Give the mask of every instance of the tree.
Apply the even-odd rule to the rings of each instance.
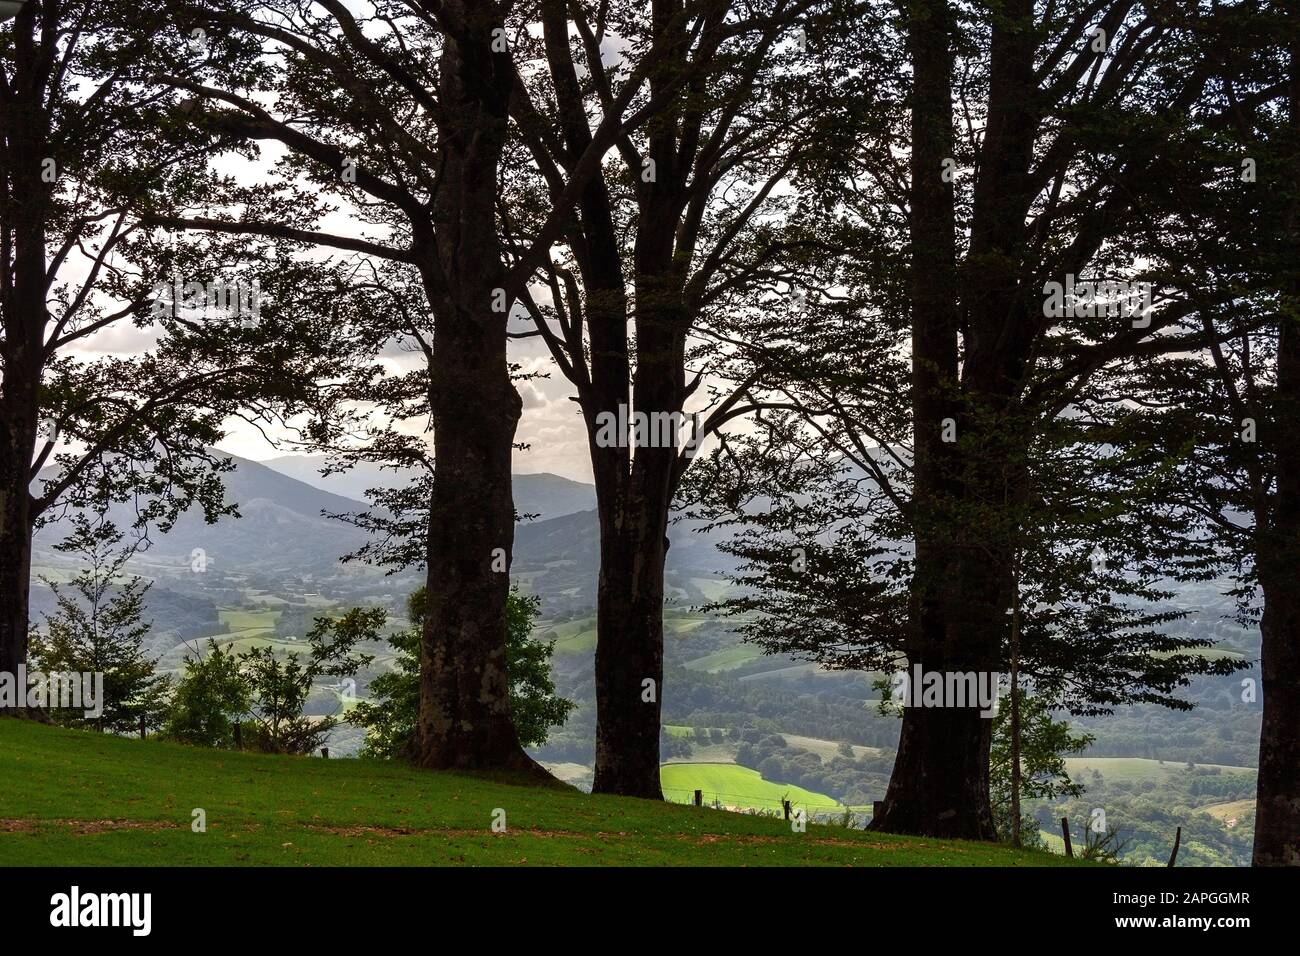
[[[422,645],[419,762],[430,768],[514,768],[545,776],[522,751],[510,717],[506,661],[506,608],[514,519],[510,481],[511,452],[522,403],[511,381],[506,351],[509,310],[555,238],[603,155],[643,111],[624,116],[648,69],[634,70],[612,96],[587,149],[567,169],[567,180],[549,216],[527,248],[506,253],[497,226],[497,189],[511,106],[527,98],[514,53],[528,21],[513,5],[401,0],[352,7],[338,0],[303,5],[289,0],[252,0],[240,4],[174,1],[167,5],[186,26],[237,36],[285,63],[284,69],[210,76],[207,82],[161,74],[156,82],[185,91],[197,100],[193,112],[196,127],[244,143],[274,140],[286,147],[282,182],[227,195],[238,215],[160,217],[158,223],[185,229],[269,236],[364,256],[376,290],[397,289],[389,304],[390,325],[379,324],[377,348],[396,336],[419,350],[428,365],[413,379],[433,437],[433,476],[423,532],[428,601]],[[367,230],[381,232],[383,240],[338,235],[316,228],[322,209],[298,188],[299,176],[322,194],[340,199]],[[424,444],[390,439],[383,447],[428,460]],[[301,226],[283,223],[286,208]]]
[[[815,163],[813,144],[830,129],[835,78],[859,70],[861,59],[844,62],[853,44],[872,34],[869,11],[858,31],[846,37],[843,24],[871,5],[800,0],[751,3],[655,1],[648,5],[544,1],[537,6],[542,30],[533,47],[548,69],[532,75],[538,94],[511,105],[533,175],[509,195],[512,232],[520,243],[535,231],[538,194],[558,205],[566,171],[588,152],[593,136],[587,116],[610,107],[616,75],[628,69],[647,72],[646,101],[657,106],[643,126],[617,137],[618,159],[589,181],[539,284],[521,298],[555,363],[574,387],[589,441],[601,534],[597,611],[596,687],[598,718],[594,791],[658,798],[663,654],[662,613],[668,522],[678,484],[704,438],[751,408],[745,398],[753,380],[728,381],[717,374],[724,363],[706,361],[709,330],[730,310],[749,316],[770,304],[755,304],[783,285],[792,288],[800,264],[833,254],[834,241],[817,235],[788,188],[798,169]],[[709,390],[715,390],[703,416],[686,408]],[[603,51],[613,42],[626,53],[610,63]]]
[[[540,606],[540,597],[536,595],[522,595],[512,590],[507,608],[508,634],[507,673],[511,688],[512,716],[522,744],[526,746],[540,746],[546,742],[551,727],[563,725],[577,704],[557,694],[551,673],[551,663],[555,642],[534,641],[531,635]]]
[[[163,732],[165,736],[183,743],[200,746],[229,748],[235,745],[235,725],[247,712],[249,705],[249,688],[240,670],[239,662],[232,649],[227,649],[209,639],[207,655],[196,653],[187,655],[183,674],[178,681],[168,710]]]
[[[1094,741],[1091,734],[1071,735],[1069,723],[1054,719],[1050,702],[1043,697],[1027,693],[1020,690],[1019,795],[1015,795],[1015,760],[1011,737],[1011,706],[1000,706],[994,719],[990,769],[990,788],[994,818],[999,838],[1032,848],[1041,845],[1037,824],[1031,814],[1015,820],[1015,811],[1019,809],[1019,799],[1054,799],[1059,796],[1079,797],[1086,788],[1070,778],[1065,763],[1066,756],[1080,754]]]
[[[50,702],[54,722],[91,727],[102,732],[128,733],[142,726],[159,726],[164,715],[170,682],[166,676],[155,674],[156,659],[150,659],[143,645],[151,625],[143,619],[143,601],[150,585],[134,574],[118,581],[135,549],[120,547],[124,534],[108,521],[101,509],[93,521],[84,514],[76,514],[72,533],[55,547],[58,551],[79,556],[85,565],[71,579],[71,595],[67,587],[46,579],[56,598],[56,612],[46,615],[45,631],[32,637],[32,664],[45,673],[94,674],[97,682],[102,676],[98,717],[85,717],[83,711],[55,709],[55,701]]]
[[[842,194],[846,214],[877,236],[855,252],[854,281],[869,291],[869,319],[819,311],[828,328],[798,337],[773,314],[767,352],[780,352],[789,380],[764,383],[835,455],[845,484],[858,482],[874,532],[841,535],[842,552],[881,571],[874,579],[841,579],[844,610],[872,618],[874,641],[848,641],[861,666],[890,669],[899,655],[926,672],[990,674],[1005,663],[1016,551],[1039,520],[1045,610],[1055,588],[1073,591],[1072,624],[1044,645],[1040,664],[1063,674],[1079,663],[1098,677],[1114,664],[1095,654],[1058,654],[1083,635],[1114,632],[1113,646],[1134,647],[1125,635],[1142,617],[1131,604],[1091,604],[1104,588],[1133,592],[1114,570],[1129,561],[1144,566],[1141,588],[1156,597],[1161,547],[1124,521],[1113,529],[1100,516],[1123,506],[1123,484],[1104,478],[1105,510],[1093,510],[1044,477],[1063,448],[1071,465],[1132,472],[1099,438],[1108,429],[1126,427],[1125,393],[1113,389],[1107,371],[1129,357],[1150,362],[1205,344],[1205,333],[1185,327],[1197,305],[1172,282],[1168,245],[1186,192],[1211,187],[1218,173],[1199,162],[1193,113],[1222,126],[1232,109],[1215,77],[1239,67],[1219,61],[1201,37],[1212,26],[1231,26],[1237,10],[1220,6],[1187,19],[1170,8],[1138,9],[1130,3],[1036,5],[1021,1],[968,8],[937,0],[907,3],[899,26],[910,66],[907,114],[856,151],[858,174]],[[895,771],[874,828],[938,836],[994,837],[987,782],[991,730],[979,707],[906,707]],[[1061,577],[1071,539],[1088,553],[1111,532],[1128,539],[1105,573],[1090,580],[1081,567]],[[1152,653],[1128,660],[1153,676],[1160,697],[1184,679]],[[1177,531],[1170,514],[1148,504],[1134,515]],[[791,473],[812,467],[797,445],[781,461]],[[1082,696],[1118,702],[1104,681],[1091,681]],[[1080,292],[1058,309],[1055,295],[1078,278]],[[821,542],[808,538],[785,544],[804,547],[811,557]],[[1111,292],[1084,294],[1084,276]],[[895,371],[901,358],[910,366],[901,388]],[[1138,615],[1116,630],[1111,618]],[[700,480],[718,479],[725,461]],[[877,382],[859,370],[885,370]],[[814,575],[797,591],[815,591]],[[1179,665],[1200,667],[1183,653]],[[900,416],[899,394],[911,400]]]
[[[1142,396],[1152,429],[1170,444],[1191,443],[1195,449],[1170,496],[1211,550],[1198,569],[1201,575],[1226,574],[1233,582],[1240,624],[1260,626],[1262,688],[1240,688],[1243,702],[1262,704],[1254,865],[1300,864],[1300,743],[1294,730],[1300,720],[1300,606],[1296,597],[1296,570],[1300,556],[1300,486],[1295,483],[1300,464],[1300,273],[1300,193],[1295,189],[1300,168],[1300,22],[1288,5],[1267,4],[1225,37],[1225,48],[1240,65],[1230,87],[1236,105],[1227,124],[1206,117],[1198,160],[1220,172],[1214,188],[1181,194],[1184,239],[1177,250],[1184,265],[1174,277],[1196,309],[1188,323],[1202,331],[1206,344],[1179,362],[1132,366],[1124,385]]]
[[[369,685],[372,700],[359,702],[349,714],[350,722],[366,728],[366,744],[363,754],[389,758],[411,755],[416,728],[419,700],[418,663],[420,627],[425,608],[425,592],[421,588],[408,597],[408,617],[414,628],[395,632],[387,638],[394,651],[394,668],[374,678]],[[525,596],[512,589],[507,605],[508,635],[507,665],[511,691],[511,714],[522,746],[540,746],[546,742],[551,727],[563,724],[576,704],[556,694],[549,667],[555,644],[533,641],[531,634],[539,603],[537,596]]]
[[[350,679],[373,660],[372,655],[355,653],[357,644],[370,639],[386,617],[382,609],[353,608],[338,618],[320,617],[306,637],[309,648],[305,661],[294,651],[280,658],[270,646],[253,647],[239,655],[240,674],[248,689],[251,725],[248,740],[257,748],[270,753],[308,754],[319,748],[328,734],[342,719],[336,714],[314,717],[305,714],[305,707],[318,680],[323,677]]]
[[[303,356],[290,345],[307,340],[320,352],[331,341],[330,329],[293,312],[299,286],[317,286],[295,270],[254,271],[255,255],[231,256],[232,248],[178,246],[148,228],[143,221],[185,203],[202,202],[210,183],[203,147],[186,134],[176,97],[145,88],[140,81],[162,61],[181,76],[204,66],[222,72],[243,61],[240,48],[216,43],[199,53],[149,1],[128,6],[31,0],[0,27],[0,463],[0,671],[13,672],[27,657],[31,540],[34,529],[64,509],[132,500],[140,526],[166,526],[195,501],[210,520],[231,509],[221,500],[220,460],[210,452],[230,414],[265,419],[268,402],[293,412],[303,411]],[[252,287],[259,274],[272,300],[249,322],[250,296],[239,297],[235,307],[188,307],[168,290]],[[111,333],[151,342],[127,357],[109,352],[91,359],[99,336]]]

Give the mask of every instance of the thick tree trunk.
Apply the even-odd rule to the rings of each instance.
[[[34,376],[24,362],[23,348],[5,348],[5,374],[0,389],[0,672],[12,674],[27,660],[28,646],[30,572],[32,544],[32,497],[29,489],[31,465],[37,433],[37,372]]]
[[[991,721],[972,709],[909,707],[905,708],[900,743],[881,815],[872,821],[872,828],[884,832],[913,834],[934,837],[991,840],[995,835],[989,798],[989,755],[991,740]]]
[[[1280,279],[1285,294],[1278,344],[1277,367],[1277,426],[1273,438],[1276,454],[1277,485],[1267,533],[1263,536],[1257,562],[1264,599],[1261,660],[1263,716],[1260,743],[1253,866],[1300,866],[1300,589],[1300,346],[1300,202],[1292,200],[1287,211],[1285,247],[1291,249],[1291,272]],[[1300,45],[1291,46],[1288,124],[1292,133],[1300,133]],[[1300,156],[1292,156],[1292,169],[1300,168]]]
[[[659,771],[663,670],[663,602],[668,520],[677,476],[678,447],[666,444],[636,446],[629,475],[601,492],[601,560],[597,616],[598,639],[595,666],[598,722],[594,792],[662,799]],[[679,299],[680,285],[643,276],[638,279],[638,372],[634,388],[635,410],[652,416],[679,412],[683,397]],[[674,288],[679,291],[655,295],[650,290]]]
[[[626,455],[609,455],[595,467],[598,482],[608,466],[620,469],[601,495],[602,551],[598,604],[598,644],[595,664],[598,722],[594,792],[661,799],[659,747],[663,668],[663,599],[669,513],[678,476],[678,447],[656,442],[635,447],[629,469]],[[685,338],[691,322],[684,300],[685,271],[676,246],[686,172],[677,161],[676,120],[659,115],[649,123],[647,156],[653,161],[655,174],[641,185],[634,257],[636,361],[630,412],[645,414],[651,423],[659,416],[679,416],[685,399]],[[613,374],[627,374],[627,327],[607,321],[608,334],[600,340],[612,347],[615,333],[621,338],[620,354],[609,358],[597,392],[598,401],[626,400],[626,388],[613,380]],[[675,5],[656,1],[651,7],[655,36],[664,37],[675,14]],[[617,260],[611,254],[588,273],[602,286],[613,286]],[[666,59],[650,78],[651,91],[662,94],[673,79],[673,63]],[[606,223],[590,216],[597,255],[602,246],[613,252],[612,233]],[[598,340],[593,326],[593,353]]]
[[[595,667],[598,725],[593,792],[662,799],[659,774],[659,748],[663,670],[663,628],[664,566],[666,551],[667,500],[664,495],[633,491],[623,507],[607,509],[602,515],[600,580],[598,587],[597,644]]]
[[[951,16],[945,0],[920,0],[909,7],[908,44],[914,73],[911,100],[911,218],[912,396],[915,445],[913,515],[916,552],[911,594],[908,665],[939,672],[973,661],[959,659],[949,641],[954,635],[947,619],[959,581],[949,503],[958,495],[956,445],[946,439],[959,418],[954,216],[952,179],[943,175],[945,161],[953,156],[951,101]],[[882,810],[872,821],[872,828],[889,832],[984,838],[993,833],[988,791],[989,722],[975,709],[905,707],[899,748]]]
[[[871,822],[874,830],[940,837],[989,840],[996,839],[989,790],[989,766],[993,719],[976,701],[943,699],[940,706],[921,706],[920,690],[913,679],[909,704],[904,708],[899,747],[881,813]],[[999,644],[1006,621],[1000,610],[1007,590],[1000,569],[976,548],[949,540],[925,542],[925,550],[933,552],[943,547],[956,556],[941,572],[931,561],[923,573],[919,563],[914,584],[914,624],[917,630],[908,651],[909,675],[919,666],[923,674],[972,674],[979,687],[996,680]]]
[[[1294,565],[1281,576],[1264,581],[1264,609],[1261,623],[1262,639],[1262,693],[1263,717],[1260,741],[1253,861],[1254,866],[1300,866],[1300,596],[1300,570]]]
[[[7,447],[0,454],[0,673],[15,674],[19,665],[27,660],[28,636],[30,560],[31,556],[30,496],[26,480],[28,470],[20,453],[16,454]],[[2,425],[7,432],[13,429],[14,423],[7,421]]]
[[[12,250],[12,283],[4,284],[2,310],[4,333],[0,368],[0,670],[12,673],[27,659],[30,571],[34,510],[30,489],[30,474],[37,441],[45,331],[48,315],[46,300],[46,224],[50,188],[40,177],[49,123],[40,102],[40,86],[27,74],[32,68],[32,50],[23,43],[18,72],[24,95],[0,107],[0,130],[6,142],[10,164],[3,177],[6,240]],[[30,18],[15,29],[31,29]]]
[[[1026,316],[1017,264],[1023,257],[1025,211],[1031,198],[1027,174],[1036,123],[1032,102],[1034,41],[1031,0],[1015,0],[994,27],[990,53],[989,117],[976,184],[970,250],[963,266],[973,279],[957,288],[953,192],[940,173],[952,160],[952,13],[946,0],[915,0],[908,9],[908,46],[913,68],[911,186],[914,465],[913,523],[916,543],[908,663],[929,672],[972,674],[981,682],[996,679],[1006,636],[1014,544],[1006,508],[1023,490],[1023,465],[1025,440],[1016,422],[1015,403],[1034,326]],[[981,839],[996,838],[989,795],[989,760],[992,721],[980,709],[946,701],[943,708],[907,707],[898,754],[883,810],[872,826],[886,831]],[[965,336],[964,367],[958,372],[958,302]]]
[[[496,177],[507,128],[507,106],[514,73],[509,55],[491,48],[499,17],[490,7],[472,10],[464,4],[465,35],[446,41],[441,61],[441,99],[447,110],[440,146],[444,161],[434,205],[435,236],[416,238],[437,257],[421,270],[435,317],[429,398],[434,434],[435,469],[428,530],[427,599],[421,654],[421,702],[416,762],[428,768],[522,770],[550,779],[523,751],[512,723],[506,657],[506,605],[515,516],[511,489],[511,455],[522,403],[510,380],[506,348],[508,308],[503,287],[505,273],[495,220]]]
[[[538,769],[521,749],[511,718],[506,656],[505,607],[508,593],[514,514],[511,487],[511,450],[521,402],[506,373],[504,333],[491,342],[480,325],[440,320],[435,339],[433,410],[435,437],[435,473],[428,534],[427,595],[421,674],[420,750],[417,763],[437,769]]]

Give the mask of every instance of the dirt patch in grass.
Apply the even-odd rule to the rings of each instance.
[[[695,842],[700,845],[719,843],[736,843],[757,845],[770,844],[796,839],[818,846],[837,846],[858,849],[887,850],[897,848],[889,844],[852,840],[798,836],[794,834],[790,837],[762,835],[720,834],[705,834],[695,838]],[[691,839],[686,835],[681,835],[679,839]]]
[[[303,828],[312,831],[347,836],[380,836],[384,837],[427,836],[466,837],[483,836],[506,837],[523,835],[550,838],[586,838],[604,834],[508,827],[504,832],[495,832],[487,828],[425,828],[389,827],[366,825],[332,826],[320,824],[301,824]]]
[[[69,829],[78,834],[93,834],[121,830],[140,830],[155,831],[179,827],[181,824],[159,821],[98,820],[56,819],[0,819],[0,833],[32,832],[44,827],[55,827]]]

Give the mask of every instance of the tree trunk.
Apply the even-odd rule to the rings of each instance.
[[[1276,578],[1264,581],[1264,608],[1261,622],[1262,642],[1262,694],[1263,716],[1260,741],[1253,862],[1254,866],[1300,866],[1300,600],[1297,595],[1300,582],[1294,565],[1283,581]]]
[[[974,709],[909,707],[905,708],[899,748],[881,814],[872,820],[872,830],[946,838],[989,840],[996,838],[989,799],[989,756],[991,741],[991,721]]]
[[[667,444],[636,446],[628,475],[601,493],[601,564],[598,598],[595,672],[598,722],[594,792],[662,799],[659,770],[663,669],[663,602],[668,520],[677,478],[678,447]],[[643,275],[638,276],[637,337],[638,370],[634,388],[634,411],[653,416],[680,412],[683,390],[680,284],[673,279]]]
[[[27,661],[28,645],[30,571],[32,545],[32,498],[29,488],[29,478],[37,432],[37,379],[19,364],[21,350],[8,346],[5,357],[5,373],[0,395],[0,673],[16,674],[18,666]]]
[[[1296,258],[1300,251],[1300,203],[1292,198],[1287,213],[1285,247],[1291,249],[1291,270],[1280,278],[1284,295],[1277,358],[1277,409],[1275,435],[1277,485],[1268,526],[1257,561],[1264,602],[1261,624],[1262,718],[1257,786],[1255,833],[1252,864],[1256,866],[1300,866],[1300,595],[1300,464],[1300,281]],[[1292,133],[1300,133],[1300,44],[1293,44],[1289,56],[1288,124]],[[1292,155],[1292,169],[1300,168],[1300,156]]]
[[[1007,545],[1008,479],[1016,492],[1023,488],[1023,463],[1009,479],[1007,463],[1024,462],[1025,438],[1014,411],[1033,326],[1026,318],[1017,264],[1023,257],[1025,211],[1032,196],[1027,177],[1036,121],[1032,106],[1034,40],[1032,2],[1015,0],[995,23],[991,43],[987,128],[980,154],[969,252],[963,265],[973,278],[957,287],[953,190],[941,172],[953,163],[952,100],[952,12],[946,0],[917,0],[908,7],[908,47],[913,70],[910,215],[913,354],[914,487],[912,516],[916,545],[907,662],[929,673],[972,673],[982,680],[995,680],[1002,654],[1014,546]],[[899,753],[876,829],[939,836],[996,839],[988,788],[992,720],[975,707],[957,707],[947,701],[944,708],[909,707],[905,709]],[[964,316],[964,365],[958,372],[957,312]]]
[[[429,396],[434,437],[435,470],[428,528],[427,601],[421,653],[421,694],[417,764],[434,769],[520,769],[540,778],[550,777],[522,751],[512,720],[506,659],[506,606],[515,517],[511,487],[511,455],[522,402],[510,379],[506,348],[509,307],[503,288],[505,274],[495,220],[496,178],[505,137],[513,68],[508,52],[492,50],[493,30],[500,26],[499,15],[490,7],[471,10],[465,5],[465,34],[447,40],[442,53],[440,95],[447,112],[440,144],[443,161],[434,208],[434,235],[416,238],[432,258],[423,264],[422,276],[435,316]]]
[[[899,747],[881,813],[871,822],[874,830],[938,837],[989,840],[997,839],[989,793],[992,720],[977,703],[946,700],[938,707],[918,705],[919,689],[914,681],[910,684],[914,699],[904,708]],[[931,562],[923,580],[914,581],[914,590],[929,596],[924,603],[914,600],[915,635],[909,648],[907,661],[911,674],[918,665],[923,674],[974,673],[978,680],[996,680],[998,648],[1005,617],[1000,611],[1000,596],[1006,593],[996,561],[978,560],[982,549],[970,548],[970,560],[954,560],[940,573]],[[939,544],[932,540],[925,543],[925,550],[934,551]],[[957,552],[957,545],[948,540],[947,548]]]
[[[656,442],[635,447],[628,472],[626,456],[609,455],[594,470],[599,482],[609,461],[624,469],[601,496],[602,546],[595,669],[598,721],[594,792],[661,799],[659,747],[663,668],[663,601],[668,517],[679,475],[676,444]],[[651,424],[660,416],[680,416],[685,398],[685,338],[692,321],[684,303],[685,269],[675,256],[686,171],[676,164],[676,123],[659,116],[649,123],[647,156],[654,162],[655,175],[641,185],[634,255],[636,369],[629,413],[644,413]],[[623,339],[620,352],[608,360],[599,399],[610,402],[621,394],[611,374],[626,370],[627,331],[607,321],[611,347],[615,331]],[[674,13],[672,4],[655,2],[652,13],[655,36],[663,36]],[[672,65],[667,61],[650,79],[652,94],[671,82]],[[591,275],[612,286],[615,258],[611,257]],[[602,221],[596,235],[599,249],[601,234],[613,236]],[[593,353],[598,342],[593,326]]]
[[[19,665],[26,662],[28,646],[29,587],[32,539],[29,519],[30,501],[23,455],[13,453],[6,434],[6,448],[0,454],[0,673],[16,674]],[[15,430],[13,422],[7,420],[2,424],[6,433]]]
[[[32,69],[30,48],[20,44],[25,53],[18,67],[19,87],[25,91],[0,108],[0,131],[7,144],[10,163],[3,178],[6,240],[12,250],[12,284],[3,289],[2,311],[4,328],[0,380],[0,671],[12,673],[27,660],[30,573],[34,515],[30,487],[30,472],[37,442],[45,330],[48,316],[46,300],[46,219],[51,186],[41,182],[40,172],[47,149],[48,120],[40,103],[41,89],[26,73]],[[30,19],[14,29],[31,29]]]
[[[916,548],[909,615],[912,628],[906,663],[934,672],[948,669],[946,608],[953,605],[947,595],[958,578],[946,505],[957,493],[955,443],[944,440],[948,424],[961,416],[956,396],[958,373],[953,187],[943,168],[953,155],[951,103],[951,15],[945,0],[920,0],[908,8],[908,48],[912,63],[910,224],[912,269],[908,284],[912,316],[912,397],[915,453],[913,522]],[[873,830],[944,836],[985,837],[993,830],[988,791],[989,722],[975,710],[908,707],[904,711],[899,748],[881,812],[872,819]]]
[[[598,724],[593,792],[662,799],[659,776],[661,701],[663,674],[663,608],[667,513],[666,497],[634,490],[623,506],[602,510],[600,578],[598,588],[597,639],[595,670]]]
[[[522,402],[509,380],[505,362],[504,321],[500,336],[490,339],[473,319],[450,319],[437,321],[432,402],[435,437],[435,473],[429,523],[427,570],[427,603],[422,644],[419,765],[439,769],[539,769],[521,748],[511,718],[506,656],[506,610],[514,517],[511,487],[511,450]]]

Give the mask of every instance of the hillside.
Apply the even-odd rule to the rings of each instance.
[[[155,741],[130,740],[0,719],[0,845],[0,865],[525,865],[707,865],[1044,866],[1071,865],[1064,858],[984,844],[902,838],[813,824],[800,835],[781,820],[639,800],[588,795],[566,788],[526,788],[473,776],[422,771],[391,763],[282,757],[204,750]],[[489,826],[497,809],[506,812],[506,833],[494,834]],[[191,831],[194,810],[205,812],[207,832]]]
[[[239,514],[207,525],[196,508],[189,511],[166,533],[151,532],[149,547],[132,559],[132,570],[149,578],[178,577],[207,588],[246,585],[250,575],[260,578],[263,590],[282,578],[312,583],[322,590],[355,599],[360,578],[383,576],[380,571],[357,564],[340,565],[340,558],[356,551],[369,539],[366,532],[330,516],[366,511],[369,506],[361,500],[367,487],[396,486],[411,476],[362,465],[353,473],[323,477],[318,473],[323,457],[287,456],[263,463],[230,456],[236,468],[222,475],[226,500],[235,504]],[[518,524],[513,556],[513,577],[544,598],[550,608],[568,611],[593,607],[599,562],[594,487],[551,474],[514,474],[511,482],[517,511],[531,517]],[[720,576],[735,563],[716,549],[717,535],[700,533],[699,524],[684,522],[671,525],[667,591],[676,601],[704,603],[726,589]],[[68,567],[69,561],[52,548],[70,528],[66,520],[57,520],[36,534],[33,560],[40,575]],[[132,504],[116,504],[109,513],[119,527],[128,528],[135,518]],[[202,551],[208,574],[200,581],[190,574],[196,552]],[[53,477],[53,469],[45,469],[34,484]],[[53,602],[37,597],[38,612]],[[403,593],[415,585],[401,585]]]
[[[398,484],[398,477],[376,468],[345,481],[346,475],[323,478],[316,472],[323,459],[294,456],[273,460],[269,465],[229,455],[236,468],[222,475],[227,501],[236,504],[240,517],[226,517],[211,526],[192,508],[166,533],[153,533],[151,547],[137,559],[137,565],[149,572],[188,571],[193,549],[202,547],[214,569],[299,575],[337,573],[338,558],[353,551],[367,540],[367,533],[327,515],[361,512],[369,507],[363,500],[365,487]],[[513,475],[513,491],[519,512],[540,517],[524,527],[595,507],[593,487],[548,474]],[[56,521],[37,535],[35,544],[38,557],[53,564],[62,563],[51,550],[66,530],[65,522]],[[129,527],[134,517],[133,507],[123,503],[109,512],[120,527]],[[38,477],[35,486],[55,475],[48,467]],[[581,523],[573,533],[586,533],[587,525]]]
[[[323,455],[289,455],[266,460],[262,464],[282,474],[319,489],[362,502],[368,489],[402,487],[419,477],[414,469],[383,469],[372,463],[360,463],[348,471],[322,476],[320,470],[327,460]],[[513,492],[516,509],[522,514],[531,514],[547,519],[594,508],[596,504],[595,490],[592,485],[547,473],[513,474]]]

